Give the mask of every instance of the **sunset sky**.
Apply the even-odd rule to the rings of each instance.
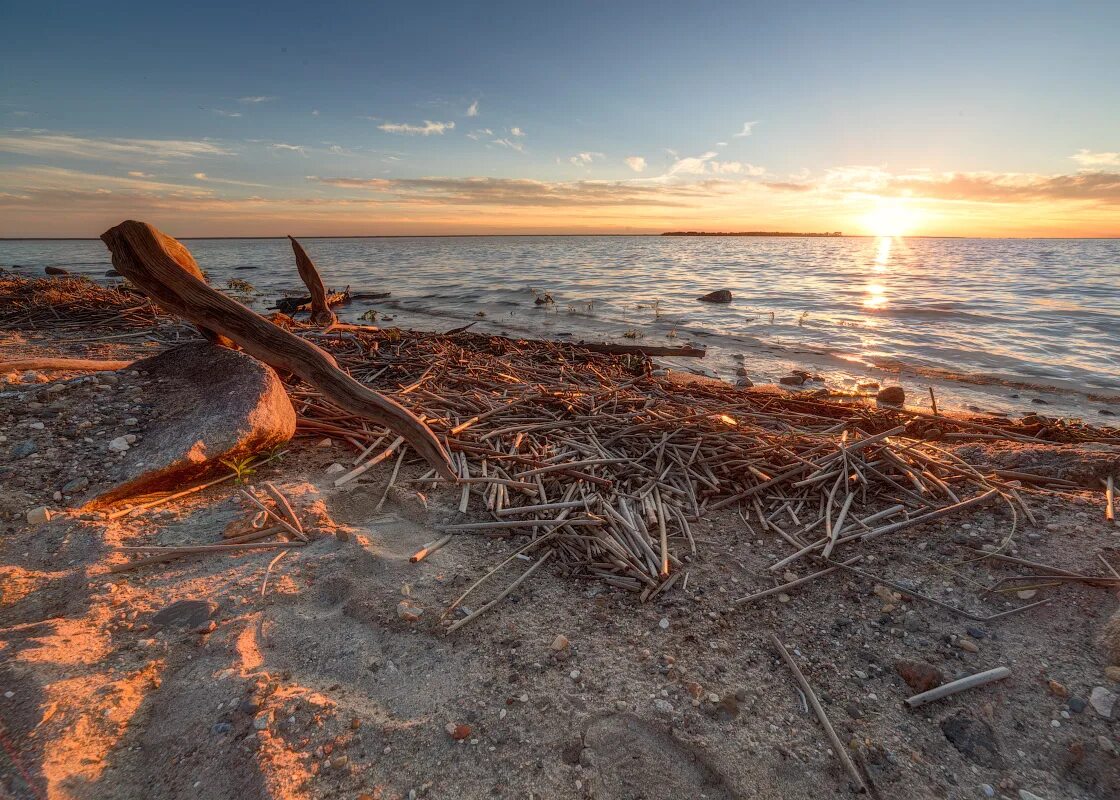
[[[822,231],[868,234],[1023,236],[1120,236],[1120,3],[1099,2],[667,3],[604,3],[212,3],[6,3],[0,13],[0,236],[94,236],[124,218],[140,218],[178,236],[657,232],[674,229]]]

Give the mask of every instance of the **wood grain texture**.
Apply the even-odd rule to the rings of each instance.
[[[296,259],[297,269],[301,279],[308,289],[311,296],[311,311],[310,316],[311,322],[317,325],[330,326],[337,321],[336,315],[331,311],[326,288],[314,264],[298,241],[293,236],[288,236]]]
[[[165,309],[212,333],[215,337],[239,345],[245,352],[278,369],[293,373],[317,388],[330,400],[346,410],[387,428],[401,436],[444,477],[454,480],[456,476],[446,451],[428,427],[404,407],[361,384],[340,369],[332,356],[309,342],[274,325],[238,302],[207,285],[194,259],[181,243],[143,222],[128,220],[106,231],[101,237],[110,250],[114,267],[141,291]]]

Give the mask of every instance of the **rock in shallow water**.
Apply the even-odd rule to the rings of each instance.
[[[896,386],[890,386],[881,389],[875,397],[878,402],[896,405],[902,405],[905,401],[905,393],[902,387]]]
[[[241,352],[202,343],[190,343],[134,363],[130,368],[147,375],[145,399],[152,407],[152,422],[142,439],[129,444],[126,437],[119,437],[128,448],[107,475],[114,485],[98,494],[93,503],[104,503],[139,493],[171,487],[198,476],[224,461],[241,458],[289,440],[295,431],[295,412],[278,376],[270,367]]]
[[[698,298],[701,302],[720,303],[728,303],[732,302],[732,294],[730,290],[726,289],[713,291]]]

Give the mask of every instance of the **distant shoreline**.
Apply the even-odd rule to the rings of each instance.
[[[673,231],[660,234],[662,236],[707,237],[802,237],[825,238],[839,238],[843,236],[842,231],[817,233],[809,232],[748,231],[736,232],[679,231]]]
[[[668,232],[664,233],[564,233],[450,234],[379,234],[339,235],[293,234],[300,239],[395,239],[428,238],[584,238],[592,237],[607,238],[714,236],[770,237],[787,238],[807,237],[812,238],[857,238],[872,239],[885,238],[872,234],[856,234],[770,233],[695,233]],[[1120,240],[1120,235],[1100,236],[991,236],[907,235],[899,237],[886,237],[905,239],[945,239],[1008,240],[1026,241],[1035,240],[1059,241],[1100,240]],[[0,242],[43,241],[100,241],[98,236],[13,236],[0,238]],[[194,241],[217,240],[286,240],[286,235],[206,236],[181,235],[175,238]]]

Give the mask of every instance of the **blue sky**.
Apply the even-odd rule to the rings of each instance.
[[[1120,111],[1120,4],[1094,3],[658,3],[439,4],[301,3],[176,5],[8,3],[0,27],[0,191],[11,214],[0,235],[45,235],[43,212],[70,213],[81,234],[134,209],[204,232],[264,232],[285,215],[307,222],[305,229],[355,233],[526,230],[656,229],[675,221],[781,226],[806,218],[813,228],[853,224],[885,204],[927,232],[976,218],[1006,233],[1049,222],[1101,234],[1119,226]],[[932,185],[930,202],[918,209],[914,189]],[[463,178],[489,179],[484,185],[445,182]],[[970,201],[1002,208],[960,209]]]

